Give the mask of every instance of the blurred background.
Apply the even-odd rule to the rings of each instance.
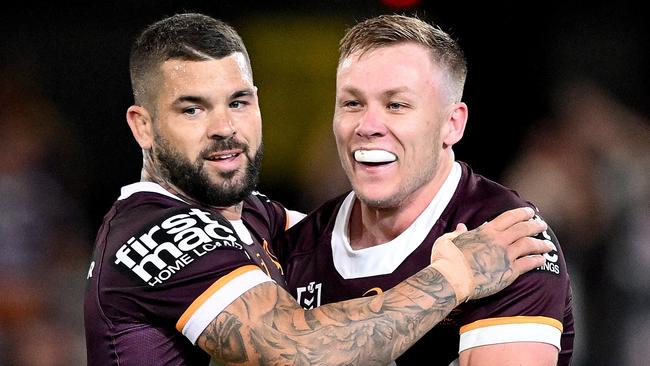
[[[259,190],[291,208],[306,211],[349,188],[339,165],[331,131],[338,39],[357,21],[383,13],[415,14],[453,34],[467,54],[469,70],[464,100],[469,106],[470,116],[465,136],[455,149],[457,159],[467,162],[478,172],[511,187],[538,205],[562,242],[573,283],[577,334],[573,365],[648,365],[650,358],[650,210],[650,25],[639,1],[613,1],[487,2],[442,2],[422,0],[296,1],[126,1],[102,2],[55,2],[37,5],[27,1],[2,5],[0,20],[0,365],[85,365],[82,300],[94,234],[122,186],[139,180],[142,156],[126,125],[125,113],[132,100],[128,71],[128,55],[131,43],[142,28],[164,16],[184,11],[199,11],[227,21],[240,32],[249,50],[263,114],[266,153]]]

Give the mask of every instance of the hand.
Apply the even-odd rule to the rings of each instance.
[[[553,248],[543,240],[530,237],[545,230],[547,226],[543,221],[533,220],[534,212],[530,207],[508,210],[494,219],[469,232],[464,225],[460,223],[456,230],[439,238],[434,245],[432,253],[432,266],[442,273],[455,289],[458,303],[463,302],[471,298],[480,298],[496,293],[510,284],[521,274],[543,265],[545,261],[542,255]]]

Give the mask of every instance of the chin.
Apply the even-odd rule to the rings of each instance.
[[[399,200],[397,200],[395,194],[388,194],[384,192],[381,193],[355,190],[355,193],[361,202],[367,206],[374,208],[383,209],[391,208],[395,207],[399,204]]]

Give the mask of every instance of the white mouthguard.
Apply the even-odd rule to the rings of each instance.
[[[354,157],[357,162],[366,163],[386,163],[395,161],[398,158],[393,153],[383,150],[358,150],[354,152]]]

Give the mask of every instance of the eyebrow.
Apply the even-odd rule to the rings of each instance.
[[[408,87],[404,86],[405,87],[400,87],[384,91],[380,94],[384,97],[388,97],[389,98],[395,95],[402,93],[410,93],[410,91]],[[346,93],[349,93],[355,96],[361,95],[365,94],[358,89],[354,87],[345,87],[342,91]]]
[[[193,103],[207,105],[212,104],[205,97],[193,95],[181,95],[174,101],[173,105],[179,105],[185,103]],[[246,96],[250,96],[254,94],[253,89],[249,88],[238,90],[231,94],[229,98],[231,100]]]
[[[252,96],[254,93],[253,89],[249,88],[244,88],[246,89],[239,90],[235,92],[232,94],[231,95],[230,99],[236,99],[240,97],[248,96]]]
[[[406,94],[410,93],[410,91],[408,87],[399,87],[399,88],[387,90],[381,94],[387,97],[391,97],[399,94],[407,93]]]
[[[175,100],[173,104],[177,105],[188,102],[192,103],[203,104],[208,104],[208,102],[206,98],[198,96],[188,95],[181,95]]]

